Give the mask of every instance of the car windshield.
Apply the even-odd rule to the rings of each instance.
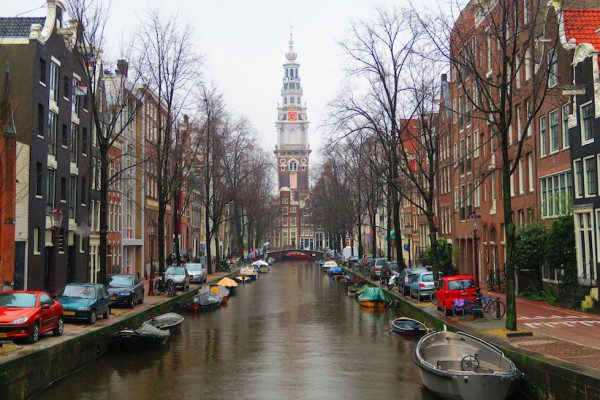
[[[190,264],[185,266],[188,271],[193,271],[195,272],[202,271],[202,269],[201,265],[197,264]]]
[[[475,284],[473,280],[469,279],[462,279],[458,280],[453,280],[449,282],[448,286],[449,290],[462,290],[471,288],[475,288]]]
[[[389,269],[393,270],[397,270],[398,268],[398,267],[397,263],[389,263],[388,266]]]
[[[72,285],[68,285],[64,288],[62,296],[65,297],[69,297],[89,299],[96,299],[96,293],[93,286],[84,286]]]
[[[132,286],[133,284],[133,278],[129,276],[117,275],[108,278],[108,285],[116,287],[125,287]]]
[[[421,279],[423,283],[424,282],[433,282],[433,274],[424,274]]]
[[[166,270],[166,274],[173,275],[184,275],[186,274],[185,269],[186,268],[178,267],[171,267]]]
[[[35,307],[37,295],[33,294],[25,293],[5,293],[0,295],[0,307],[22,308],[26,308]]]

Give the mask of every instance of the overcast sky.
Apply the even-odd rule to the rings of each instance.
[[[283,72],[282,66],[288,46],[290,24],[293,25],[294,37],[304,92],[304,99],[308,107],[308,115],[311,126],[309,137],[314,156],[320,147],[324,133],[318,127],[325,117],[325,106],[335,95],[344,77],[343,63],[338,42],[346,36],[351,21],[372,16],[375,7],[380,4],[388,7],[404,3],[397,0],[305,0],[298,2],[274,0],[113,0],[111,5],[110,40],[114,48],[108,50],[115,59],[118,55],[119,44],[128,37],[148,8],[158,6],[166,14],[178,13],[183,18],[187,18],[194,27],[197,41],[197,51],[205,55],[204,78],[218,85],[233,113],[246,115],[259,133],[262,145],[269,150],[275,147],[276,137],[274,125]],[[0,16],[12,16],[37,8],[21,16],[43,16],[45,12],[44,0],[3,0]]]

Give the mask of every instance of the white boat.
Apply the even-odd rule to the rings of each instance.
[[[259,273],[264,273],[269,272],[271,268],[269,264],[266,261],[260,260],[253,262],[252,265]]]
[[[334,261],[333,261],[329,260],[331,261],[326,261],[321,265],[321,269],[324,271],[328,271],[330,268],[334,268],[338,267],[337,263]]]
[[[420,372],[423,384],[432,392],[442,398],[450,400],[504,400],[512,394],[517,379],[521,377],[521,373],[512,361],[505,357],[502,351],[486,341],[462,332],[456,333],[443,331],[429,333],[420,340],[416,347],[414,361],[420,368]]]

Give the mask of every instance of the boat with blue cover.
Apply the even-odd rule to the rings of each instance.
[[[429,332],[429,330],[424,324],[419,321],[410,318],[404,317],[400,317],[393,320],[391,324],[392,330],[396,333],[417,336],[425,334]]]

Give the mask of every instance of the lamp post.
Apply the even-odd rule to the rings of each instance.
[[[154,281],[155,277],[154,264],[153,265],[154,259],[154,238],[155,236],[154,223],[151,221],[149,225],[148,234],[150,242],[150,275],[149,288],[148,295],[154,295]]]
[[[52,236],[53,250],[52,260],[50,272],[50,288],[49,290],[52,297],[56,296],[55,288],[56,284],[55,280],[56,278],[56,265],[57,261],[59,232],[62,222],[64,214],[57,206],[54,209],[50,211],[48,215],[50,219],[52,232]]]

